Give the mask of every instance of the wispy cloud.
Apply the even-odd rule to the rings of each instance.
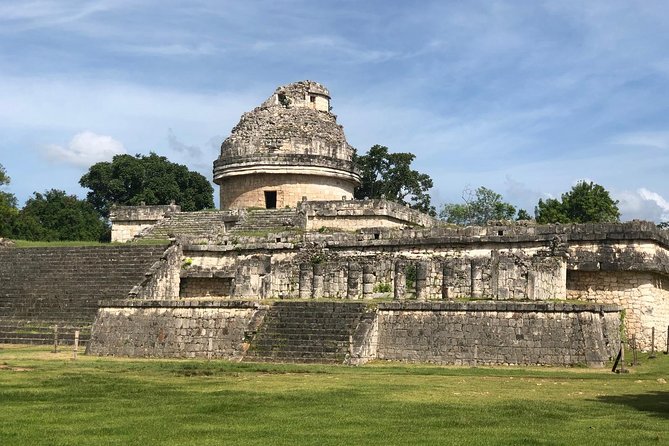
[[[183,153],[189,156],[198,158],[202,156],[202,150],[199,146],[193,145],[188,145],[179,140],[176,136],[171,128],[168,131],[168,145],[171,150],[178,152]]]
[[[629,146],[638,146],[665,150],[669,149],[669,132],[637,132],[627,133],[616,136],[611,140],[613,144]]]
[[[304,36],[294,39],[288,39],[258,40],[250,45],[250,49],[259,52],[275,51],[279,48],[287,48],[298,49],[309,52],[311,59],[326,57],[330,59],[335,59],[349,63],[373,63],[384,62],[401,56],[401,54],[395,51],[371,48],[357,44],[340,36]]]
[[[205,43],[189,44],[178,43],[163,45],[145,45],[127,44],[114,46],[117,51],[141,54],[164,56],[206,56],[222,52],[216,46],[209,42],[203,42]]]
[[[121,0],[117,1],[104,0],[94,1],[74,1],[66,2],[55,0],[35,0],[31,1],[13,0],[7,0],[0,5],[0,23],[4,23],[5,30],[16,30],[20,31],[37,28],[47,27],[77,21],[98,13],[111,10],[125,2]]]
[[[80,167],[88,167],[97,162],[111,160],[114,155],[127,153],[122,143],[107,135],[99,135],[90,131],[85,131],[75,135],[66,146],[53,144],[49,145],[45,148],[45,154],[48,159]]]

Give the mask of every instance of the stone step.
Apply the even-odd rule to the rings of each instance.
[[[173,235],[194,236],[211,236],[223,231],[225,226],[226,219],[229,219],[229,214],[224,212],[182,212],[173,214],[168,218],[162,220],[152,227],[146,230],[140,234],[139,238],[145,238],[166,239]]]
[[[253,210],[248,212],[229,232],[232,233],[262,231],[274,229],[280,231],[289,228],[295,228],[297,223],[296,221],[297,213],[295,209],[269,209],[264,210]]]
[[[0,250],[0,334],[6,342],[11,339],[34,341],[41,336],[46,344],[53,341],[52,325],[57,324],[65,337],[78,328],[82,331],[82,337],[86,337],[97,311],[100,300],[124,298],[133,287],[141,282],[153,263],[159,260],[168,246],[164,245],[115,245],[88,247],[30,248],[12,248]]]
[[[353,303],[319,302],[277,302],[268,309],[267,313],[246,354],[243,361],[280,362],[343,362],[348,352],[349,338],[353,334],[366,310],[365,304]]]

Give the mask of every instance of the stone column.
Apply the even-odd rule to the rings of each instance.
[[[451,298],[450,279],[454,272],[452,267],[448,261],[444,261],[442,265],[442,276],[441,293],[441,297],[443,300],[447,300]]]
[[[308,263],[301,263],[299,269],[299,297],[303,299],[307,299],[312,297],[312,287],[313,273],[312,264]]]
[[[376,279],[374,270],[374,266],[371,264],[363,264],[363,298],[372,298],[372,296]]]
[[[353,262],[349,262],[348,269],[347,296],[348,299],[358,299],[361,297],[362,273],[362,269],[360,264]]]
[[[481,298],[483,294],[483,275],[482,266],[478,260],[475,259],[471,261],[471,287],[470,294],[472,299]]]
[[[400,300],[405,298],[406,288],[406,274],[405,270],[406,266],[406,262],[399,260],[395,262],[394,269],[394,300]]]
[[[322,263],[317,263],[313,265],[313,277],[312,298],[319,298],[323,297],[324,284],[324,280],[323,273],[324,267]]]
[[[429,263],[421,261],[416,264],[416,300],[423,301],[427,300],[429,293],[428,281],[429,269]]]

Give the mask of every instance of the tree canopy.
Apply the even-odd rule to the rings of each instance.
[[[362,185],[355,190],[354,195],[356,199],[371,198],[380,198],[384,196],[388,199],[432,215],[436,214],[435,208],[431,204],[431,198],[428,192],[433,186],[433,181],[429,176],[412,169],[411,164],[415,158],[415,154],[407,153],[389,153],[388,147],[375,145],[364,155],[354,157],[354,162],[361,172]]]
[[[607,190],[600,185],[591,182],[579,181],[569,192],[562,194],[560,200],[555,199],[539,200],[535,212],[536,221],[541,224],[552,223],[576,223],[599,222],[619,222],[620,214],[618,207],[618,201],[614,201]]]
[[[25,205],[19,212],[14,232],[15,237],[28,240],[43,240],[47,241],[64,240],[84,240],[97,241],[102,240],[107,236],[108,228],[96,210],[87,201],[78,199],[75,195],[68,195],[62,190],[53,189],[47,191],[43,194],[35,192],[32,197],[28,199]]]
[[[17,204],[17,200],[13,194],[0,190],[0,237],[12,237],[14,227],[18,213]],[[6,186],[10,183],[10,179],[4,167],[0,164],[0,187]]]
[[[464,203],[449,203],[445,204],[440,213],[440,218],[447,222],[462,225],[482,225],[492,220],[512,220],[516,212],[516,207],[503,201],[501,195],[488,188],[482,186],[474,191],[467,189],[463,192],[463,199]]]
[[[167,158],[158,155],[152,152],[148,155],[116,155],[111,162],[101,162],[94,164],[80,180],[80,185],[92,190],[87,195],[87,199],[98,212],[105,217],[109,217],[109,210],[113,204],[126,205],[139,205],[143,202],[148,205],[168,204],[173,200],[185,211],[195,211],[214,207],[213,196],[213,187],[203,175],[189,170],[186,166],[170,162]]]

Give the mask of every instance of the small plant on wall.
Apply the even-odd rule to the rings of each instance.
[[[382,282],[374,285],[374,287],[373,291],[376,293],[390,293],[392,289],[391,284],[386,282]]]
[[[417,277],[417,269],[415,263],[410,263],[406,266],[405,273],[407,291],[411,292],[415,290],[416,283]]]

